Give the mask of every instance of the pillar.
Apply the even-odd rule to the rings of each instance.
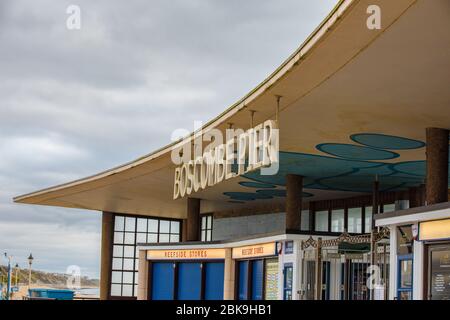
[[[200,229],[199,231],[200,223],[200,199],[192,198],[187,198],[187,212],[186,241],[200,241]]]
[[[316,256],[315,281],[316,279],[315,290],[315,300],[321,300],[322,298],[322,281],[323,283],[322,274],[322,238],[319,237],[317,241]]]
[[[100,300],[108,300],[110,296],[111,282],[112,256],[113,245],[114,223],[114,214],[107,212],[102,212],[102,229],[101,244],[100,283]]]
[[[137,300],[148,300],[148,294],[149,290],[148,285],[149,281],[148,276],[149,278],[149,262],[147,261],[146,250],[139,250],[139,257],[138,278],[138,287]]]
[[[426,163],[427,161],[426,170],[426,195],[427,205],[430,205],[448,201],[448,180],[449,134],[449,130],[437,128],[426,128]]]
[[[227,247],[225,255],[224,270],[224,292],[223,299],[226,300],[234,300],[235,298],[235,260],[232,259],[232,249]]]
[[[398,263],[396,247],[397,249],[397,227],[398,226],[394,225],[389,226],[390,232],[390,239],[389,243],[390,243],[389,266],[389,300],[393,300],[397,299],[397,286],[398,276],[397,272],[398,268],[397,261]],[[416,242],[418,241],[413,241]]]
[[[372,203],[372,229],[374,229],[375,225],[375,217],[379,212],[379,184],[378,177],[376,177],[376,179],[373,184]],[[365,230],[367,234],[367,232],[370,230]]]
[[[303,185],[303,177],[298,175],[288,174],[286,177],[286,190],[287,194],[286,199],[286,230],[300,230],[301,222],[302,199]]]
[[[413,270],[413,300],[425,300],[429,299],[428,294],[424,293],[424,289],[426,278],[423,271],[423,266],[429,262],[426,260],[425,245],[422,241],[413,241],[413,251],[414,255]]]

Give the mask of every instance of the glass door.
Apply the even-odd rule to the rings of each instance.
[[[398,273],[397,296],[397,300],[412,300],[413,276],[413,255],[404,255],[402,256],[398,256]]]

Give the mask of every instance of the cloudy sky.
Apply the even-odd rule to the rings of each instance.
[[[97,212],[48,207],[13,204],[12,197],[86,176],[132,160],[170,142],[171,132],[177,128],[192,129],[194,121],[207,121],[225,109],[252,89],[287,58],[328,14],[338,0],[131,0],[127,1],[95,0],[0,0],[0,250],[9,252],[23,268],[30,251],[35,257],[35,269],[64,273],[68,265],[79,265],[84,275],[98,278],[101,215]],[[67,7],[74,4],[81,8],[81,30],[67,30]]]

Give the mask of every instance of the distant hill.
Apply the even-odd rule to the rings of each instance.
[[[52,273],[32,270],[32,283],[35,284],[53,287],[58,288],[65,288],[67,284],[68,275],[59,273]],[[99,287],[99,279],[91,279],[87,277],[81,277],[81,287]],[[18,281],[20,284],[24,284],[28,283],[28,269],[19,269],[18,274]],[[0,264],[0,283],[6,284],[7,280],[7,267]],[[12,276],[12,286],[16,283],[15,281],[16,273],[15,269],[13,269]]]

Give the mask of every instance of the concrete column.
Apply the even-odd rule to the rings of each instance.
[[[187,212],[186,241],[199,241],[200,239],[200,199],[192,198],[187,198]]]
[[[233,249],[230,248],[226,249],[224,267],[224,297],[223,295],[224,300],[234,300],[235,298],[235,262],[232,258],[232,250]]]
[[[288,174],[286,177],[286,189],[287,193],[286,200],[286,230],[300,230],[301,224],[302,197],[303,187],[303,177],[298,175]]]
[[[426,156],[427,160],[426,185],[426,195],[427,205],[430,205],[448,201],[448,174],[449,140],[449,130],[437,128],[426,128]]]
[[[140,250],[139,253],[139,257],[138,278],[138,290],[137,299],[140,300],[148,300],[148,294],[149,290],[148,286],[149,268],[149,262],[147,261],[146,254],[146,250]]]
[[[102,212],[102,227],[101,250],[101,256],[100,289],[100,300],[108,300],[110,296],[111,282],[112,256],[112,249],[114,230],[114,214],[107,212]]]
[[[424,286],[424,271],[423,273],[424,264],[429,262],[424,260],[424,246],[423,242],[419,241],[413,241],[413,272],[413,300],[423,300],[428,298],[423,296]]]

